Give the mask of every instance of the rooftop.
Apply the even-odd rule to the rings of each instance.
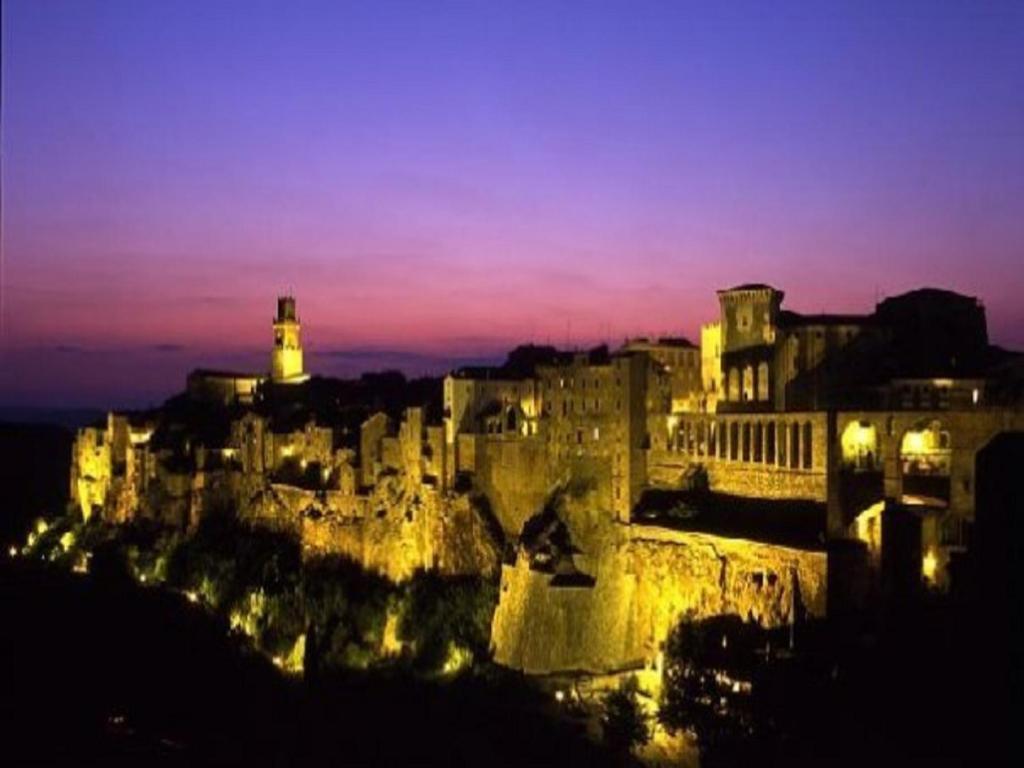
[[[863,325],[875,323],[877,319],[872,315],[844,314],[827,314],[827,313],[808,315],[787,310],[779,311],[778,320],[778,325],[784,327],[814,326],[819,325],[830,326]]]
[[[777,291],[777,289],[770,285],[763,283],[745,283],[725,289],[718,290],[718,294],[738,291]]]

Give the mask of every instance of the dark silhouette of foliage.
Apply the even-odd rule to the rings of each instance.
[[[601,720],[604,743],[614,754],[627,755],[650,740],[651,732],[647,717],[638,699],[638,685],[635,677],[631,676],[622,680],[617,688],[606,695],[603,702],[604,712]]]
[[[399,629],[401,638],[413,644],[415,651],[415,665],[423,671],[438,671],[443,668],[450,649],[454,646],[469,651],[475,660],[483,660],[489,657],[490,631],[491,620],[497,601],[497,588],[492,582],[475,576],[445,578],[431,572],[418,572],[409,583],[406,608]]]

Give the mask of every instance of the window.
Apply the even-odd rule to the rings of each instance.
[[[769,464],[775,464],[776,460],[776,426],[774,422],[768,422],[766,430],[765,462]]]
[[[800,431],[799,426],[796,422],[790,425],[790,440],[791,444],[790,457],[790,468],[795,469],[799,467],[799,463]]]
[[[744,423],[742,431],[742,460],[746,462],[750,461],[751,453],[751,427],[749,423]]]
[[[812,445],[812,426],[810,422],[805,422],[803,426],[803,465],[804,469],[811,469],[813,456]]]
[[[736,401],[740,400],[740,383],[739,372],[737,368],[730,368],[728,372],[727,391],[727,399],[731,401]]]
[[[769,387],[769,366],[765,361],[759,364],[757,371],[757,384],[756,382],[757,398],[760,401],[766,401],[770,398]]]
[[[754,425],[753,448],[753,461],[759,463],[763,461],[763,428],[760,422]]]
[[[731,460],[735,460],[738,458],[739,436],[739,426],[738,422],[731,422],[729,430],[729,456]]]

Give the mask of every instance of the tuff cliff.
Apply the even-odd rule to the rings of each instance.
[[[803,613],[819,617],[825,614],[827,567],[826,553],[690,532],[681,532],[642,526],[619,526],[618,533],[591,556],[576,558],[593,581],[532,569],[528,558],[520,556],[514,565],[503,565],[498,607],[493,620],[492,637],[496,662],[534,674],[565,670],[610,671],[655,662],[670,629],[683,617],[701,618],[728,613],[771,627],[783,625]]]

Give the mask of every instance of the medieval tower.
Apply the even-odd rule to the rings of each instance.
[[[303,369],[303,352],[301,344],[300,331],[301,327],[296,314],[296,303],[294,298],[290,296],[278,297],[277,315],[273,322],[274,336],[274,345],[272,353],[271,378],[274,383],[293,383],[303,381],[307,378]]]

